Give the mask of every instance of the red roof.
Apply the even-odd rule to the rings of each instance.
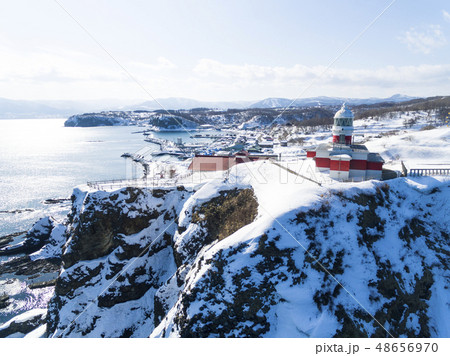
[[[196,155],[189,166],[188,170],[199,171],[220,171],[227,170],[237,164],[250,162],[258,160],[262,160],[270,158],[269,156],[250,156],[246,155],[226,156],[218,156],[200,155]]]
[[[217,171],[226,170],[235,165],[235,157],[231,156],[195,156],[192,161],[189,167],[190,170],[199,171]]]

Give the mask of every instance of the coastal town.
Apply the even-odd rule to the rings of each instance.
[[[134,168],[134,176],[103,181],[89,181],[88,185],[97,189],[113,189],[124,186],[166,186],[181,184],[192,187],[209,179],[226,176],[231,168],[238,164],[264,160],[276,164],[284,170],[300,177],[317,180],[319,182],[357,182],[371,179],[384,180],[408,175],[408,170],[425,175],[430,174],[431,170],[441,169],[441,174],[445,174],[447,167],[436,161],[434,165],[430,162],[393,155],[389,147],[372,144],[381,138],[399,134],[409,116],[399,115],[384,119],[381,125],[379,119],[368,118],[363,120],[356,120],[353,111],[345,103],[334,112],[332,124],[315,127],[287,127],[283,125],[263,125],[248,127],[244,123],[238,126],[222,125],[215,127],[209,124],[198,125],[195,130],[184,128],[182,119],[174,116],[169,119],[178,124],[177,128],[167,129],[153,126],[134,132],[144,136],[144,140],[148,145],[133,153],[127,152],[121,156],[140,169]],[[436,114],[418,111],[413,113],[415,126],[419,128],[427,127],[437,122]],[[158,133],[170,132],[172,139],[161,138]],[[382,152],[370,151],[365,143],[378,149]],[[189,138],[178,137],[177,132],[182,136]]]

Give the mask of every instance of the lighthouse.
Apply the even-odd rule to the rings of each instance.
[[[353,143],[353,134],[354,130],[353,123],[354,116],[351,110],[345,104],[334,114],[334,124],[332,130],[332,137],[331,142],[319,145],[316,147],[307,151],[307,157],[314,159],[317,170],[323,173],[328,173],[331,178],[341,181],[361,181],[371,179],[376,179],[381,180],[384,161],[378,153],[370,153],[366,146]]]
[[[344,103],[342,107],[334,116],[334,124],[332,130],[332,142],[335,143],[343,144],[347,145],[351,145],[352,141],[353,127],[353,122],[354,116],[351,110],[348,109]]]

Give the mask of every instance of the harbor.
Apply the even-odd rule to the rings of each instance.
[[[157,146],[157,150],[149,150],[150,156],[155,157],[160,157],[166,155],[176,157],[180,160],[190,159],[197,155],[230,155],[243,150],[258,154],[271,153],[271,149],[275,143],[272,138],[265,136],[261,141],[256,138],[254,133],[243,133],[238,131],[232,132],[218,131],[210,133],[196,133],[194,134],[190,131],[182,132],[178,132],[179,136],[175,136],[176,132],[170,132],[171,139],[157,137],[154,132],[146,130],[138,132],[145,136],[144,141]],[[161,132],[158,132],[158,136],[161,136]]]

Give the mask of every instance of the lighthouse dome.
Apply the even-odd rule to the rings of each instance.
[[[347,108],[345,104],[343,104],[340,110],[336,112],[335,117],[334,115],[335,120],[337,118],[344,118],[353,119],[354,117],[354,116],[351,110]]]

